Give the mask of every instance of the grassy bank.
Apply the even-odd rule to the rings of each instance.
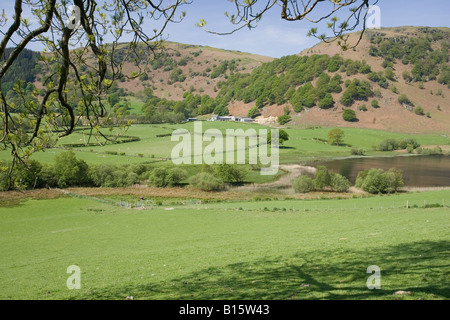
[[[310,201],[292,200],[212,203],[145,210],[127,209],[91,200],[66,197],[56,199],[32,200],[0,208],[1,226],[1,263],[0,298],[5,299],[122,299],[130,295],[137,299],[413,299],[448,299],[450,295],[448,277],[450,270],[448,266],[450,239],[448,232],[449,207],[425,208],[423,204],[439,204],[450,198],[450,190],[342,200],[318,200]],[[365,284],[369,276],[365,271],[369,265],[378,265],[381,270],[381,290],[369,290]],[[67,290],[67,268],[72,264],[81,268],[81,290]],[[413,293],[399,296],[393,294],[399,289]],[[418,207],[406,209],[406,200]]]

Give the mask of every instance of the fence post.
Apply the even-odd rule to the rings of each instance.
[[[407,203],[406,208],[409,209],[409,200],[407,200]]]

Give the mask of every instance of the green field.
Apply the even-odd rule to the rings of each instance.
[[[289,139],[280,147],[280,163],[304,163],[316,159],[343,157],[351,156],[351,148],[360,148],[366,150],[366,155],[370,156],[391,155],[398,155],[398,153],[374,151],[375,147],[383,140],[389,138],[414,138],[422,145],[450,145],[450,136],[446,134],[437,134],[421,135],[393,133],[386,131],[352,128],[342,128],[345,133],[344,141],[345,145],[341,146],[330,145],[324,141],[330,128],[288,128],[284,130],[289,134]],[[151,125],[132,125],[124,134],[128,136],[140,137],[140,141],[126,143],[79,147],[72,147],[77,157],[91,163],[105,163],[128,164],[144,162],[151,162],[170,161],[172,149],[180,142],[171,140],[170,134],[177,129],[187,129],[192,135],[194,130],[193,123],[174,125],[169,124]],[[55,155],[64,151],[63,147],[67,144],[78,144],[88,142],[88,129],[77,131],[67,137],[62,138],[58,143],[58,148],[48,149],[44,152],[39,152],[33,155],[33,159],[47,163],[52,162]],[[253,124],[249,124],[202,121],[203,132],[209,129],[218,129],[224,134],[227,129],[254,129],[258,133],[260,129],[269,129],[269,127]],[[10,160],[10,154],[9,150],[0,151],[0,160]],[[203,149],[212,142],[204,141]],[[117,152],[117,155],[106,154],[106,152]],[[95,138],[91,138],[90,142],[96,142]],[[104,133],[111,133],[105,129]],[[156,135],[166,135],[161,137]]]
[[[66,197],[50,200],[27,200],[10,207],[0,207],[1,258],[0,299],[125,299],[128,295],[138,299],[401,299],[450,299],[449,267],[450,249],[449,218],[450,190],[438,191],[342,200],[293,200],[209,203],[198,205],[194,204],[147,210],[127,209],[93,200]],[[81,271],[81,290],[70,290],[66,287],[67,269],[71,265],[78,265]],[[366,271],[371,264],[381,268],[381,289],[369,290],[365,284],[369,276]],[[412,295],[393,295],[397,290],[411,291]],[[438,208],[423,208],[424,204],[440,204]],[[415,208],[406,209],[406,200]]]

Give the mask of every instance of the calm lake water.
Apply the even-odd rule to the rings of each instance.
[[[354,183],[356,179],[358,172],[366,169],[379,168],[386,170],[394,167],[403,171],[405,186],[430,187],[437,187],[450,186],[450,156],[399,156],[395,157],[353,158],[328,161],[317,164],[313,164],[313,166],[324,165],[329,169],[346,177]]]

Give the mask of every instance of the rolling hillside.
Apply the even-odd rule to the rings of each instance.
[[[289,108],[292,120],[287,125],[312,126],[316,125],[329,126],[356,127],[415,133],[436,132],[450,132],[450,94],[449,85],[450,69],[448,57],[450,34],[449,28],[436,28],[401,27],[367,31],[359,45],[353,50],[342,51],[336,43],[321,43],[294,56],[285,57],[259,67],[276,74],[277,78],[263,77],[255,70],[247,81],[242,77],[235,82],[248,83],[247,91],[262,94],[264,101],[258,101],[256,97],[244,92],[230,102],[229,111],[237,115],[243,115],[252,107],[258,107],[262,118],[273,116],[277,117],[287,113],[285,108]],[[357,120],[350,122],[344,120],[342,116],[345,109],[355,110]],[[272,87],[278,87],[270,92],[254,84],[258,82],[272,81]],[[338,79],[341,89],[330,89],[329,80]],[[353,95],[348,92],[352,88],[346,88],[358,79]],[[236,91],[238,87],[231,84],[227,93]],[[349,36],[354,40],[360,36],[357,32]],[[302,98],[296,98],[292,90],[298,93]],[[351,96],[351,101],[344,99],[343,95]],[[376,107],[372,107],[372,100],[377,100]],[[325,99],[321,106],[320,101],[328,96],[328,104]],[[367,92],[358,96],[359,89]]]
[[[137,78],[119,80],[109,93],[108,103],[122,107],[127,115],[136,122],[153,123],[181,122],[188,117],[209,116],[214,113],[246,116],[252,107],[256,122],[278,125],[277,117],[289,114],[287,126],[335,126],[380,129],[399,132],[425,133],[450,131],[450,67],[449,62],[450,28],[404,27],[367,30],[359,45],[353,50],[342,51],[336,43],[329,44],[321,43],[298,54],[277,59],[240,52],[223,50],[209,47],[167,42],[164,51],[146,64],[139,67],[143,73]],[[125,63],[122,73],[129,74],[140,69],[131,61]],[[353,122],[342,119],[345,109],[354,110],[356,117]],[[42,88],[42,74],[33,77],[37,90]],[[355,39],[360,34],[354,33],[349,36]]]
[[[224,80],[224,76],[229,70],[223,66],[233,61],[234,68],[233,71],[248,73],[263,63],[272,61],[273,58],[235,51],[224,50],[203,46],[166,42],[164,52],[156,57],[149,65],[141,66],[147,76],[117,83],[119,88],[123,88],[130,92],[137,93],[147,88],[152,88],[154,95],[158,97],[173,100],[182,100],[183,92],[190,91],[215,97],[218,89],[214,89],[219,81]],[[130,74],[134,71],[138,71],[138,68],[131,63],[126,63],[124,67],[124,73]],[[179,69],[181,77],[177,78],[174,76]]]
[[[362,127],[404,132],[425,132],[450,131],[450,94],[448,78],[449,61],[447,56],[447,60],[440,63],[440,73],[435,77],[426,75],[421,79],[405,78],[403,74],[408,74],[412,77],[415,64],[410,62],[406,64],[398,56],[392,59],[393,64],[392,68],[394,75],[393,80],[388,80],[389,84],[386,89],[374,83],[374,88],[380,90],[382,97],[379,101],[380,108],[370,108],[368,102],[368,111],[362,112],[357,109],[358,105],[351,106],[357,113],[359,121],[354,123],[346,123],[340,115],[344,106],[338,102],[334,112],[324,112],[317,108],[313,108],[295,117],[293,122],[297,124],[312,124],[340,126]],[[442,51],[448,54],[448,47],[450,39],[450,28],[443,28],[397,27],[399,28],[384,28],[380,30],[369,30],[355,50],[348,50],[343,53],[336,44],[321,43],[300,53],[300,55],[326,54],[331,56],[338,54],[345,59],[363,60],[371,67],[372,71],[386,73],[383,63],[386,59],[383,55],[371,55],[371,47],[381,48],[389,41],[402,45],[411,39],[429,39],[431,50],[426,49],[425,59],[419,60],[416,65],[426,64],[434,52]],[[400,94],[405,94],[415,105],[423,108],[426,115],[428,111],[431,117],[419,116],[408,110],[397,101]],[[398,93],[391,92],[394,85]],[[340,96],[336,94],[336,101],[340,100]],[[443,69],[447,70],[446,77],[443,73]],[[359,36],[353,33],[352,38]],[[344,82],[347,75],[343,75]],[[356,76],[349,76],[350,80]],[[438,35],[433,31],[439,31]]]

